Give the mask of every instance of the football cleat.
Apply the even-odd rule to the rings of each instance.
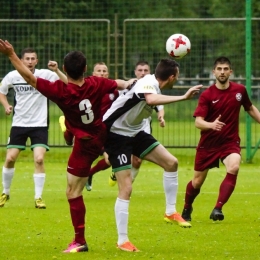
[[[84,244],[82,245],[74,241],[71,243],[70,243],[67,249],[62,252],[67,253],[71,253],[84,252],[88,251],[88,247],[87,244]]]
[[[122,245],[118,245],[117,243],[117,248],[123,251],[132,252],[137,252],[141,251],[137,249],[130,241],[128,241],[124,242]]]
[[[92,181],[93,175],[91,175],[90,177],[89,175],[87,182],[85,186],[87,190],[87,191],[91,191],[92,189]]]
[[[190,228],[191,226],[191,224],[183,219],[181,215],[177,212],[169,216],[165,214],[164,216],[164,220],[169,223],[176,223],[181,227],[186,228]]]
[[[59,118],[59,122],[61,129],[62,132],[65,132],[66,131],[65,120],[65,116],[60,116]]]
[[[109,186],[111,186],[112,187],[113,185],[114,187],[117,182],[117,180],[114,172],[112,172],[109,177]]]
[[[211,219],[214,221],[218,221],[216,220],[222,221],[224,218],[224,216],[221,210],[221,209],[214,208],[210,216],[210,220]]]
[[[10,196],[4,193],[3,192],[0,198],[0,207],[3,207],[5,204],[10,198]]]
[[[182,212],[182,218],[187,221],[191,221],[191,214],[193,210],[192,206],[191,208],[188,209],[184,208]]]
[[[46,205],[45,204],[41,198],[37,198],[39,199],[35,199],[35,208],[42,209],[46,209]]]

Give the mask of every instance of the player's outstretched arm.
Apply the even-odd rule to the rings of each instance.
[[[9,56],[8,57],[15,68],[25,80],[25,81],[33,87],[36,88],[37,79],[36,78],[31,72],[22,62],[18,57],[15,52],[13,47],[6,39],[5,41],[1,39],[0,40],[0,52],[7,56]]]
[[[131,79],[127,81],[119,79],[114,80],[117,82],[118,88],[117,86],[118,90],[123,90],[129,88],[130,90],[131,86],[138,80],[136,78],[132,78],[134,79]]]
[[[198,94],[201,89],[203,86],[204,85],[196,85],[196,86],[189,88],[187,92],[186,92],[184,96],[185,96],[185,99],[191,99],[194,95]]]
[[[152,105],[162,105],[171,103],[185,100],[190,99],[196,94],[198,94],[200,90],[202,87],[202,85],[198,85],[189,89],[184,95],[180,96],[173,96],[165,95],[150,93],[144,93],[147,104]]]

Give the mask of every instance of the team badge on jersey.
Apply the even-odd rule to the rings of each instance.
[[[109,94],[109,99],[112,101],[116,100],[115,99],[115,95],[112,93]]]
[[[237,93],[236,95],[236,99],[237,101],[241,101],[242,98],[242,94],[241,93]]]

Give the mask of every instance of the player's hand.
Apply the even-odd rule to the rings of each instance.
[[[10,56],[14,53],[14,50],[12,45],[6,40],[5,41],[1,39],[0,40],[0,52],[9,57]]]
[[[12,113],[13,109],[13,108],[10,104],[9,106],[5,108],[5,113],[6,115],[10,115]]]
[[[159,117],[158,118],[160,126],[161,127],[165,127],[165,121],[163,117],[161,116]]]
[[[212,129],[216,131],[221,131],[224,126],[226,125],[225,123],[220,121],[221,115],[219,115],[217,119],[212,123]]]
[[[201,89],[203,86],[204,85],[197,85],[193,87],[192,87],[189,89],[188,90],[185,94],[185,99],[191,99],[194,95],[198,94]]]
[[[131,79],[127,81],[128,85],[127,89],[129,90],[132,89],[132,88],[135,84],[137,81],[137,80],[138,79],[135,78]]]
[[[58,63],[55,61],[51,61],[51,59],[48,63],[48,68],[53,71],[56,72],[58,69]]]

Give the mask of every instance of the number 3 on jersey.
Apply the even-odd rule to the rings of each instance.
[[[87,99],[82,100],[79,104],[79,107],[80,111],[84,111],[85,113],[85,115],[83,115],[82,114],[81,119],[84,124],[88,124],[91,123],[94,119],[94,114],[92,109],[91,111],[92,106],[89,100]]]

